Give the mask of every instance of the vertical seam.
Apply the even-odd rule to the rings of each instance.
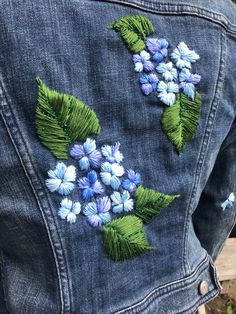
[[[3,87],[3,82],[0,81],[0,83],[2,86],[2,93],[0,93],[4,102],[2,105],[1,115],[12,143],[19,159],[25,174],[28,180],[41,213],[43,220],[48,236],[52,250],[56,266],[57,271],[60,295],[61,305],[61,314],[69,313],[70,303],[70,298],[68,284],[68,280],[69,282],[67,271],[65,271],[65,267],[66,263],[64,262],[65,256],[63,256],[63,252],[62,247],[56,226],[53,219],[51,212],[51,208],[50,203],[43,190],[40,181],[36,172],[34,168],[29,154],[27,150],[27,146],[22,136],[19,128],[16,121],[14,121],[14,115],[7,100],[6,91]],[[16,144],[18,142],[22,151],[19,150]],[[10,126],[12,126],[13,133],[11,133]],[[3,92],[5,93],[5,97],[3,96]],[[43,203],[42,197],[44,197],[44,201]],[[9,122],[7,124],[6,118]],[[34,179],[32,181],[31,175]]]
[[[227,49],[226,40],[226,32],[222,30],[221,38],[222,36],[221,40],[220,62],[217,82],[213,99],[210,110],[208,116],[203,138],[198,159],[195,171],[193,183],[189,200],[187,208],[185,217],[184,232],[184,238],[183,242],[184,246],[182,258],[182,264],[186,273],[190,273],[190,267],[188,263],[187,252],[187,246],[188,230],[191,217],[192,213],[191,211],[198,186],[200,181],[202,168],[204,163],[212,132],[219,103],[220,96],[222,91],[225,75],[225,66]]]

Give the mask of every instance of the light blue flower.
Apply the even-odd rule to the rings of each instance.
[[[120,213],[124,211],[127,212],[132,211],[133,209],[134,204],[133,199],[130,198],[130,194],[129,192],[125,190],[122,194],[116,191],[111,195],[112,203],[112,212],[115,213]]]
[[[124,169],[123,166],[122,166],[117,163],[110,164],[109,162],[104,162],[101,166],[101,170],[100,174],[102,182],[106,185],[110,186],[115,190],[117,190],[119,187],[121,183],[119,179],[124,173]]]
[[[120,147],[120,143],[118,142],[114,144],[116,145],[105,145],[101,148],[102,154],[106,159],[109,163],[118,163],[122,162],[123,158],[123,154],[121,153],[119,149]]]
[[[111,220],[111,216],[109,212],[111,208],[111,202],[108,196],[106,196],[101,198],[97,198],[95,202],[92,202],[88,203],[83,211],[83,214],[87,216],[87,221],[94,227],[98,227],[109,222]]]
[[[135,65],[135,69],[134,67],[135,72],[142,72],[143,70],[147,72],[150,72],[154,70],[154,66],[152,62],[148,60],[150,60],[150,54],[146,51],[144,50],[139,53],[141,54],[137,54],[133,55],[133,61]]]
[[[235,201],[235,197],[234,193],[230,193],[230,194],[227,200],[225,201],[221,204],[221,208],[222,208],[224,212],[226,210],[224,209],[228,209],[232,208]]]
[[[49,170],[48,173],[49,179],[46,180],[46,185],[51,192],[53,192],[57,191],[59,194],[64,195],[69,195],[74,188],[74,182],[76,178],[76,171],[75,166],[71,165],[67,167],[64,163],[60,162],[61,163],[58,163],[55,169],[56,170]]]
[[[140,78],[141,88],[144,94],[147,95],[148,95],[153,92],[156,91],[159,79],[158,81],[158,79],[157,75],[153,73],[149,74],[145,74]]]
[[[173,63],[171,62],[165,63],[161,62],[156,68],[156,71],[161,74],[162,74],[162,77],[167,81],[172,81],[177,79],[177,69],[173,67]]]
[[[190,69],[191,67],[191,63],[192,63],[196,62],[199,58],[199,56],[194,50],[190,50],[187,45],[183,42],[180,42],[171,55],[171,59],[173,60],[176,65],[177,68],[181,69],[185,67]]]
[[[73,203],[72,201],[67,198],[64,198],[61,202],[61,207],[59,208],[58,215],[59,215],[61,219],[66,219],[67,221],[67,222],[71,223],[71,224],[76,222],[77,217],[75,216],[78,215],[81,211],[81,204],[78,202]]]
[[[160,81],[162,82],[159,82],[157,90],[159,92],[158,94],[158,98],[165,104],[169,106],[171,106],[175,103],[176,99],[176,93],[178,93],[179,89],[178,85],[173,82],[171,82],[165,83],[164,81]]]
[[[187,68],[183,68],[179,74],[179,82],[180,80],[179,88],[183,90],[183,93],[189,97],[193,100],[194,100],[195,94],[195,87],[194,85],[198,84],[201,79],[201,76],[197,74],[192,74]]]
[[[79,161],[79,165],[81,170],[88,170],[90,166],[93,168],[99,168],[101,164],[101,161],[102,157],[101,152],[96,149],[96,141],[93,139],[87,138],[87,139],[83,145],[76,144],[72,147],[70,151],[70,155],[74,158]]]

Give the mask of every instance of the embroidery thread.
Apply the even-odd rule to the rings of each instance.
[[[201,76],[190,72],[192,66],[200,57],[195,51],[190,49],[184,42],[180,42],[168,56],[169,42],[164,38],[150,38],[143,25],[140,23],[139,32],[147,35],[143,37],[143,42],[138,51],[130,50],[130,45],[125,41],[130,51],[137,53],[131,57],[135,65],[134,71],[139,73],[148,72],[141,76],[139,80],[143,94],[147,96],[155,92],[158,99],[169,108],[165,109],[162,115],[162,130],[175,147],[178,153],[182,153],[186,144],[193,138],[196,133],[199,122],[201,106],[201,95],[196,91],[196,85],[201,81]],[[126,20],[128,17],[128,24],[130,29],[135,28],[134,23],[138,16],[128,16],[117,21],[112,25],[126,25]],[[120,31],[122,27],[114,27],[107,27],[116,31]],[[155,31],[152,25],[152,33]]]
[[[153,249],[149,244],[143,229],[143,222],[147,223],[155,216],[159,213],[161,208],[170,204],[177,196],[165,195],[149,189],[144,189],[141,185],[141,174],[132,169],[126,170],[121,163],[124,160],[119,141],[113,145],[104,144],[101,148],[97,147],[95,139],[91,138],[87,138],[82,142],[76,142],[68,149],[70,156],[78,162],[78,169],[72,165],[67,166],[62,162],[58,162],[54,170],[49,170],[48,173],[49,178],[45,180],[46,185],[50,192],[56,192],[61,195],[67,196],[77,187],[79,200],[72,200],[67,197],[62,199],[57,215],[71,225],[76,222],[79,214],[84,214],[89,225],[95,228],[99,228],[103,234],[104,246],[108,256],[115,261],[121,261],[138,256]],[[57,96],[57,92],[53,91],[57,99],[53,100],[55,107],[61,104],[61,98]],[[78,126],[84,130],[84,125]],[[117,215],[122,215],[123,217],[117,218]],[[68,119],[74,119],[71,115]],[[67,120],[68,125],[72,124]],[[76,191],[72,193],[75,195]]]
[[[52,152],[54,156],[60,159],[68,159],[68,150],[69,144],[72,144],[76,140],[85,140],[87,136],[92,134],[96,135],[100,133],[100,129],[99,122],[95,113],[95,112],[82,102],[73,96],[66,94],[60,94],[54,90],[50,90],[37,76],[36,80],[38,85],[38,105],[36,109],[36,119],[35,119],[37,134],[43,145],[47,147]]]

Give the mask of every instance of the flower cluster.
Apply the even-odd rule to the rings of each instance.
[[[75,202],[65,197],[61,202],[61,206],[57,214],[63,219],[70,223],[75,223],[79,213],[83,213],[87,218],[88,223],[94,227],[99,227],[107,223],[112,219],[114,215],[132,211],[134,206],[134,202],[132,195],[141,183],[141,175],[130,168],[127,172],[121,164],[124,158],[123,154],[120,151],[120,142],[110,145],[104,145],[100,148],[97,148],[95,139],[88,138],[83,144],[77,143],[72,146],[70,150],[70,155],[76,160],[78,165],[77,169],[72,165],[67,167],[63,162],[58,163],[55,169],[48,172],[49,177],[46,181],[46,185],[51,192],[57,192],[62,195],[68,196],[76,186],[81,200]]]
[[[175,104],[177,93],[182,92],[192,100],[195,98],[195,85],[198,84],[201,79],[200,75],[191,73],[192,63],[195,63],[199,59],[199,55],[194,50],[190,50],[184,42],[180,42],[173,52],[168,55],[168,50],[169,44],[167,40],[163,38],[148,38],[146,42],[146,50],[143,50],[138,54],[133,55],[134,69],[137,72],[146,72],[139,78],[142,92],[146,95],[156,92],[157,96],[165,105],[170,106]]]

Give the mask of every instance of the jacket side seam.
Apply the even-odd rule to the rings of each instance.
[[[9,101],[7,101],[6,91],[3,87],[3,83],[1,80],[0,83],[2,86],[2,95],[5,94],[4,98],[2,97],[2,106],[1,115],[11,141],[13,145],[22,167],[30,185],[42,216],[43,221],[47,232],[50,244],[53,254],[58,276],[59,289],[60,293],[61,307],[61,314],[69,313],[69,289],[65,286],[69,284],[68,283],[68,277],[65,271],[65,264],[63,254],[63,252],[59,238],[51,212],[49,203],[41,187],[40,182],[38,178],[29,155],[26,149],[26,144],[23,139],[16,121],[14,121],[14,116],[10,108]]]
[[[222,37],[221,42],[221,48],[219,62],[219,68],[218,77],[213,99],[208,116],[203,138],[200,149],[200,151],[195,172],[194,179],[190,196],[186,212],[185,222],[184,229],[184,247],[182,261],[183,259],[183,266],[187,266],[185,270],[187,273],[190,272],[190,268],[188,264],[187,257],[187,248],[188,230],[190,223],[194,201],[201,176],[202,168],[204,163],[210,140],[215,120],[216,115],[223,86],[224,82],[225,74],[225,68],[227,48],[226,41],[226,36],[225,32],[222,32],[221,37]]]

